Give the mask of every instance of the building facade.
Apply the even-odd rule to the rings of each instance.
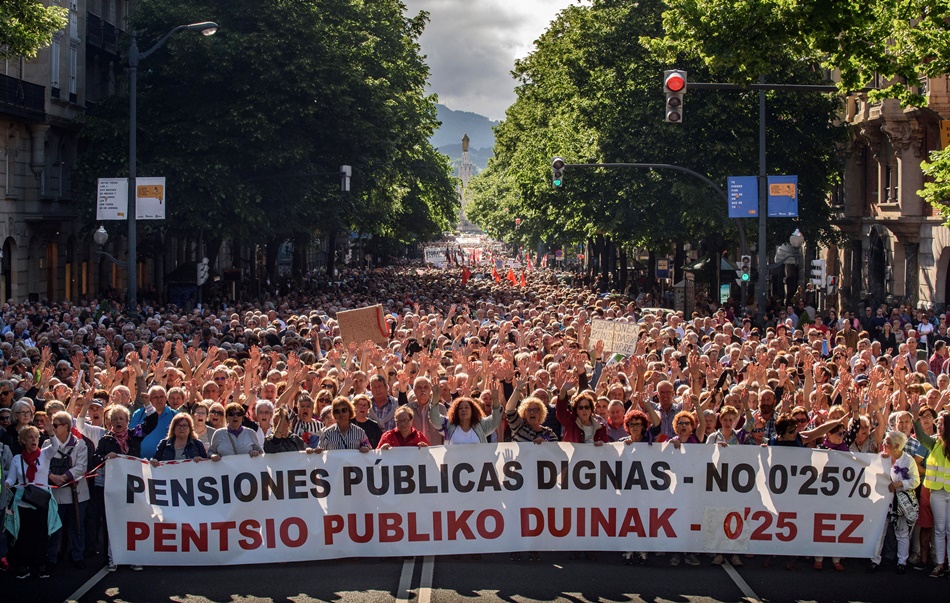
[[[871,103],[862,95],[848,97],[844,116],[853,133],[850,145],[845,149],[843,185],[831,199],[837,225],[847,239],[844,245],[827,249],[828,273],[839,275],[838,305],[843,309],[857,310],[869,305],[904,303],[942,311],[950,301],[947,272],[950,261],[950,231],[939,211],[924,201],[917,192],[923,188],[924,176],[921,166],[931,151],[941,148],[940,121],[950,117],[950,86],[946,77],[921,80],[919,91],[929,100],[926,108],[903,107],[895,100]]]

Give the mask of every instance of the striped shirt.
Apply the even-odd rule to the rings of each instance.
[[[540,425],[538,432],[531,428],[528,424],[517,412],[517,410],[506,411],[506,418],[511,430],[511,442],[532,442],[539,437],[546,441],[557,442],[558,438],[552,429],[544,425]]]
[[[363,447],[370,447],[370,442],[364,430],[358,426],[351,423],[346,433],[343,433],[336,424],[324,429],[320,437],[318,447],[324,450],[357,450]]]

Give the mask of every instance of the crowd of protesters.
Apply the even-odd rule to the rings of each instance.
[[[727,307],[700,306],[692,315],[641,307],[645,300],[565,285],[553,271],[534,271],[523,285],[440,270],[406,266],[351,273],[317,291],[186,312],[172,306],[145,307],[132,318],[105,304],[4,304],[0,329],[0,456],[3,473],[4,534],[0,541],[0,563],[19,578],[46,577],[67,558],[81,568],[91,556],[106,555],[109,570],[114,570],[105,532],[104,461],[119,454],[147,459],[153,464],[186,459],[218,461],[223,456],[382,449],[500,442],[651,445],[776,445],[883,454],[891,458],[891,491],[895,493],[886,540],[865,567],[873,572],[888,558],[902,574],[909,566],[937,577],[948,575],[947,542],[950,531],[950,447],[946,417],[950,395],[947,316],[885,307],[821,316],[803,302],[774,311],[761,325]],[[344,341],[334,317],[340,310],[382,303],[391,329],[388,345]],[[637,352],[622,360],[605,353],[603,342],[590,341],[590,324],[596,318],[639,322]],[[701,564],[695,553],[658,556],[631,551],[621,556],[625,563]],[[711,563],[741,565],[743,557],[716,555]],[[841,572],[848,560],[834,558],[830,565]],[[808,564],[821,571],[825,560],[816,557]],[[782,559],[789,570],[802,560]]]

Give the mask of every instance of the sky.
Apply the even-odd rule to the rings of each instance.
[[[505,111],[515,100],[515,82],[510,73],[516,58],[526,57],[533,48],[533,43],[562,9],[580,0],[402,0],[407,8],[407,16],[413,16],[422,10],[429,12],[430,20],[419,42],[430,69],[430,92],[438,94],[439,102],[454,110],[470,111],[497,120],[503,119]]]

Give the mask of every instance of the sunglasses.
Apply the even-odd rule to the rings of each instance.
[[[589,405],[584,405],[582,406],[578,406],[577,405],[576,410],[590,410],[593,408]]]
[[[805,418],[797,418],[796,421],[799,424],[807,424],[809,421],[809,419]]]
[[[325,389],[332,389],[334,385],[327,383],[323,384],[322,383],[322,388]]]
[[[229,412],[225,414],[228,417],[243,417],[245,413],[233,412]]]
[[[753,428],[752,431],[752,433],[763,433],[765,432],[765,428]]]
[[[212,410],[210,413],[212,415],[221,416],[225,415],[223,411],[216,410]]]
[[[346,408],[334,408],[331,413],[335,415],[340,414],[348,414],[350,409]]]

